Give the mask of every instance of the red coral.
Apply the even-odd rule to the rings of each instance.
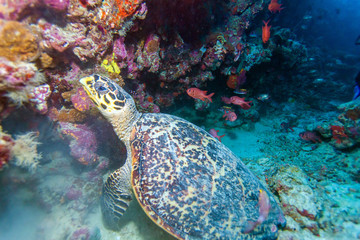
[[[5,135],[1,136],[0,143],[0,170],[2,170],[5,165],[7,165],[11,157],[11,152],[10,154],[11,149],[14,144],[14,142],[12,138],[8,135],[3,134]]]
[[[115,17],[111,20],[111,24],[112,24],[115,26],[117,26],[121,21],[122,20],[134,14],[137,9],[142,2],[142,0],[115,0],[116,9],[114,10],[116,11],[114,15]]]
[[[343,140],[348,138],[348,137],[345,132],[345,128],[343,126],[331,125],[331,129],[333,137],[336,141],[337,144],[340,144]]]

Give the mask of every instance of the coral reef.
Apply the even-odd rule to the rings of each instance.
[[[14,159],[13,163],[17,166],[28,169],[30,172],[34,172],[38,166],[39,165],[39,161],[42,157],[41,153],[38,153],[37,148],[37,147],[40,143],[36,140],[38,135],[34,132],[29,132],[29,133],[22,135],[17,135],[15,138],[13,147],[11,149],[11,154]]]
[[[360,99],[340,105],[327,100],[329,95],[335,96],[334,91],[350,92],[351,88],[340,81],[359,62],[355,56],[341,56],[336,59],[316,48],[306,46],[300,35],[296,36],[294,30],[277,26],[280,15],[287,11],[289,3],[282,1],[281,5],[285,7],[281,14],[270,13],[268,5],[277,1],[243,0],[222,1],[112,0],[16,0],[0,3],[0,120],[5,122],[12,113],[23,114],[30,112],[38,117],[47,118],[56,126],[62,141],[70,147],[70,154],[76,161],[70,161],[66,155],[60,160],[52,156],[46,158],[50,167],[40,162],[41,155],[38,151],[38,140],[34,132],[14,137],[0,130],[0,174],[13,171],[5,181],[23,183],[28,182],[27,177],[17,176],[21,169],[11,168],[12,164],[41,174],[39,178],[52,178],[52,172],[64,174],[60,169],[66,169],[66,176],[61,178],[64,185],[54,187],[42,180],[37,187],[37,202],[49,211],[62,207],[66,209],[59,237],[71,239],[91,239],[93,234],[86,217],[99,200],[103,175],[113,163],[112,154],[117,158],[125,156],[124,150],[97,148],[98,143],[116,139],[109,137],[110,133],[91,101],[77,82],[84,75],[99,73],[114,79],[132,94],[140,112],[174,112],[207,129],[215,128],[227,134],[221,140],[226,143],[238,141],[232,130],[253,131],[260,126],[264,129],[269,128],[269,137],[261,151],[267,156],[261,161],[274,163],[267,170],[269,187],[277,194],[286,214],[288,225],[278,239],[313,239],[319,235],[324,238],[324,232],[341,233],[358,225],[358,211],[350,208],[349,197],[359,198],[359,189],[350,184],[360,181],[359,161],[357,155],[360,142]],[[185,91],[194,87],[216,93],[212,103],[199,100],[190,101]],[[303,116],[311,116],[305,109],[334,110],[336,105],[339,112],[329,114],[322,112],[320,118],[306,121]],[[273,26],[264,44],[261,37],[262,20],[267,21]],[[281,115],[281,121],[263,123],[263,118],[274,112]],[[223,106],[221,95],[225,104],[231,104],[231,95],[243,100],[236,105]],[[266,201],[260,201],[258,209],[266,219]],[[74,170],[82,169],[81,176],[71,176],[69,169]],[[53,239],[49,232],[37,239]],[[353,58],[353,62],[346,68],[345,60]],[[37,129],[37,123],[30,122],[29,127]],[[328,179],[344,186],[328,184]],[[249,232],[260,220],[249,225]],[[348,238],[359,238],[354,231]],[[224,111],[234,117],[223,118]],[[347,219],[344,227],[339,219]],[[65,214],[68,210],[72,214],[71,218]],[[265,179],[263,172],[257,175]],[[285,116],[282,111],[292,113]]]
[[[35,88],[40,85],[45,81],[43,74],[39,73],[35,65],[30,63],[20,62],[15,63],[0,57],[0,94],[8,98],[10,102],[18,106],[22,105],[30,100],[29,95],[30,97],[31,92],[35,91]]]
[[[39,45],[37,37],[32,32],[29,27],[22,23],[15,21],[6,21],[0,19],[0,56],[6,58],[11,61],[31,61],[36,59],[39,55]]]
[[[2,131],[2,127],[0,125],[0,171],[3,170],[4,167],[7,166],[11,158],[11,151],[15,143],[14,142],[14,141],[9,134],[7,134]]]
[[[359,100],[355,100],[347,103],[341,104],[338,108],[341,112],[336,119],[328,119],[324,120],[315,126],[311,126],[310,129],[317,132],[325,139],[329,139],[331,145],[338,149],[342,150],[351,148],[355,146],[360,143],[360,128],[358,127],[360,123],[359,104]]]
[[[295,229],[306,228],[316,235],[318,235],[319,227],[315,220],[315,218],[320,214],[320,207],[316,195],[308,181],[305,173],[297,167],[293,166],[279,168],[275,177],[270,179],[269,180],[269,186],[276,191],[279,196],[280,203],[282,204],[282,208],[285,213],[287,222],[286,230],[294,231]]]
[[[49,85],[47,84],[43,84],[45,85],[41,85],[34,88],[32,90],[29,94],[29,100],[34,106],[38,112],[42,114],[46,114],[48,110],[48,108],[47,101],[51,93],[51,90]]]
[[[98,155],[96,154],[97,146],[96,136],[93,132],[88,126],[80,124],[74,124],[67,122],[59,122],[59,127],[58,131],[69,141],[69,145],[71,150],[70,154],[82,165],[94,165],[98,159]]]

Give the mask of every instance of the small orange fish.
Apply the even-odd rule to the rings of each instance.
[[[271,0],[271,2],[268,6],[269,11],[272,13],[276,13],[277,11],[279,12],[284,8],[281,8],[282,3],[281,5],[280,3],[279,5],[278,0]]]
[[[249,103],[253,102],[251,101],[246,102],[245,99],[246,98],[241,98],[237,96],[232,96],[230,99],[230,101],[232,104],[239,105],[241,108],[246,110],[251,108],[250,104]]]
[[[225,136],[225,134],[224,134],[220,136],[218,134],[219,130],[216,130],[213,128],[209,130],[209,132],[213,137],[217,139],[221,142],[221,138]]]
[[[263,43],[267,43],[269,41],[270,37],[270,28],[272,27],[267,25],[268,24],[270,20],[266,21],[268,22],[263,21],[263,24],[264,22],[265,26],[262,27],[262,39]]]
[[[265,190],[260,189],[259,192],[258,200],[259,212],[259,216],[257,220],[258,221],[252,222],[254,221],[248,221],[247,224],[243,230],[244,233],[249,233],[255,229],[255,227],[263,223],[267,218],[271,208],[271,203],[268,195]]]
[[[199,100],[205,101],[205,99],[206,99],[211,102],[212,102],[212,101],[211,97],[215,94],[213,93],[212,93],[208,95],[206,95],[207,93],[207,91],[204,91],[197,88],[188,88],[190,89],[186,89],[188,90],[186,91],[189,96],[196,99],[201,99]]]

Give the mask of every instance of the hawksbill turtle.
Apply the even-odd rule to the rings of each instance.
[[[156,224],[178,239],[277,239],[278,226],[285,226],[285,218],[280,208],[272,195],[237,157],[224,145],[202,129],[183,119],[172,115],[157,113],[141,113],[137,111],[133,98],[123,89],[114,82],[106,77],[95,74],[81,79],[80,81],[88,95],[103,115],[112,125],[119,139],[124,142],[127,152],[127,157],[123,166],[112,173],[104,183],[101,198],[101,208],[105,224],[112,229],[117,229],[120,218],[126,210],[134,195],[144,211]]]

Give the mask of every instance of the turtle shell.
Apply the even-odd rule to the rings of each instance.
[[[148,216],[158,225],[171,234],[179,239],[277,239],[277,226],[285,223],[284,217],[279,207],[272,196],[242,162],[228,148],[202,129],[183,119],[168,114],[144,114],[132,130],[130,140],[133,167],[131,181],[136,198]],[[244,231],[250,223],[255,223],[259,217],[259,189],[266,191],[270,202],[269,214],[263,222],[250,231]]]

